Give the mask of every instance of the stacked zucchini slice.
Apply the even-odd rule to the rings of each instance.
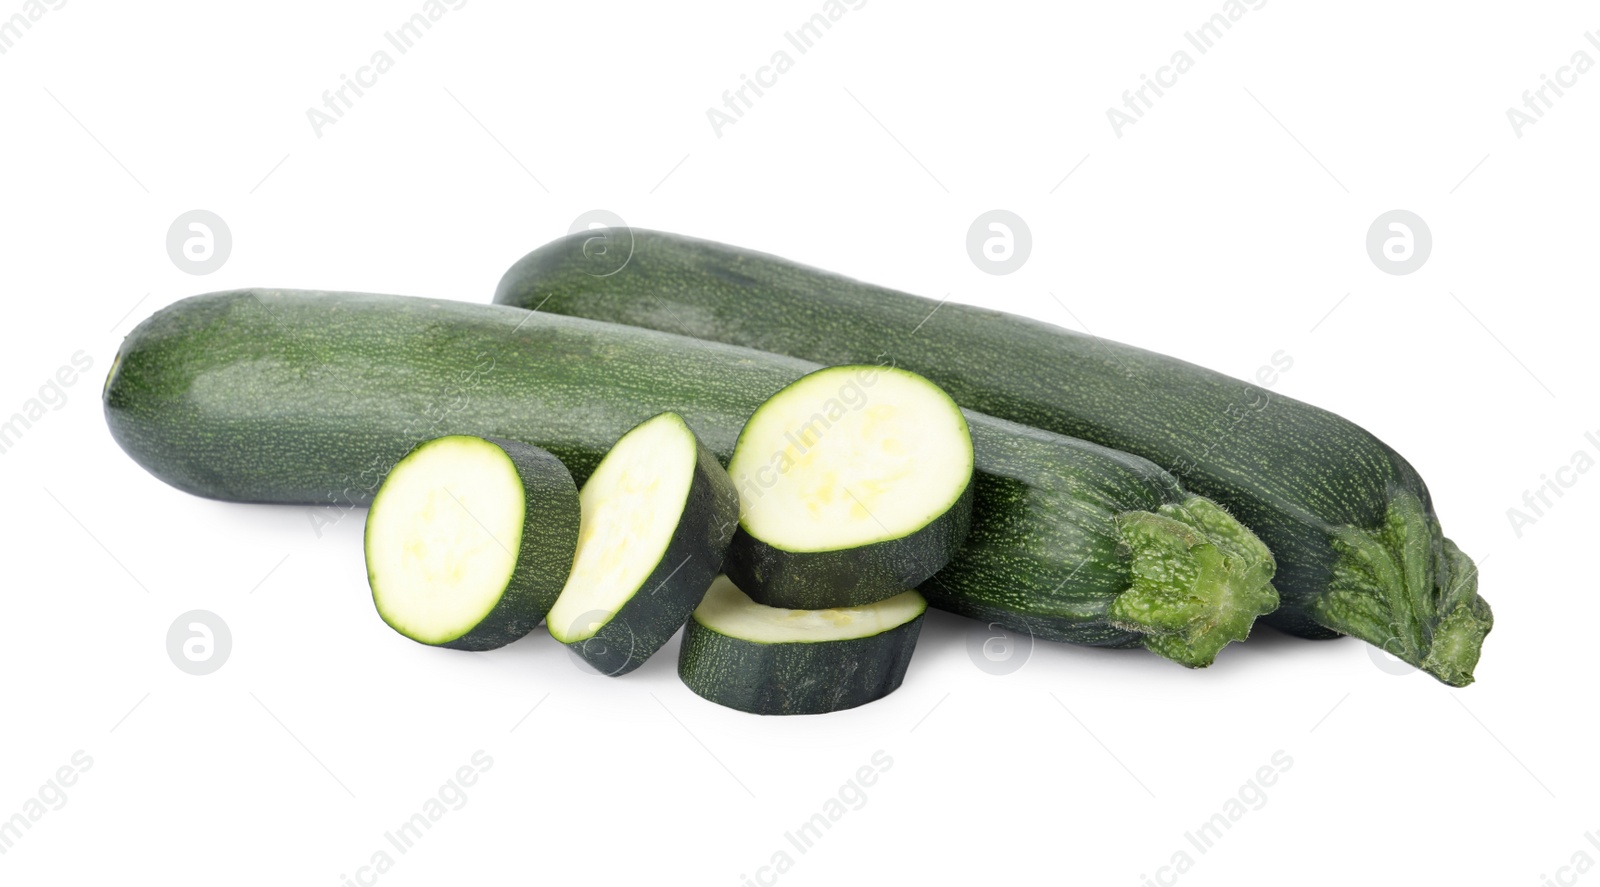
[[[865,606],[802,610],[772,607],[757,603],[724,576],[714,582],[693,614],[680,649],[679,675],[689,688],[706,699],[731,708],[759,714],[811,714],[852,708],[884,697],[899,687],[907,671],[928,603],[917,591],[909,590]]]

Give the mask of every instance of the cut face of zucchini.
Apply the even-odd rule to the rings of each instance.
[[[884,697],[900,686],[911,658],[927,603],[917,591],[908,591],[867,606],[816,610],[798,610],[769,607],[754,602],[726,577],[719,577],[707,592],[688,625],[679,660],[679,677],[698,695],[725,706],[758,714],[814,714],[855,707]]]
[[[730,554],[729,575],[756,600],[767,605],[808,609],[866,604],[891,597],[924,581],[951,560],[966,536],[971,518],[972,442],[963,412],[941,389],[916,374],[886,367],[857,364],[814,371],[780,391],[760,406],[742,430],[729,465],[741,498],[740,530]]]
[[[581,490],[582,527],[572,572],[546,620],[552,635],[603,674],[619,675],[637,668],[683,625],[720,568],[738,518],[738,495],[725,471],[678,415],[664,412],[624,434],[603,460]]]
[[[569,572],[577,542],[580,516],[577,490],[567,469],[549,452],[517,442],[451,435],[421,444],[395,466],[375,497],[366,523],[365,550],[369,580],[378,614],[399,633],[420,643],[469,650],[493,649],[520,638],[536,627],[556,598]]]

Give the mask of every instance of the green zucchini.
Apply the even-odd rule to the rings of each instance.
[[[323,511],[363,505],[391,466],[421,439],[461,433],[523,441],[554,452],[581,483],[614,442],[641,421],[668,408],[682,417],[718,459],[727,459],[746,420],[772,394],[819,367],[807,361],[652,331],[501,306],[368,294],[245,289],[188,298],[159,311],[128,334],[112,366],[103,397],[111,435],[137,463],[178,489],[222,500],[313,504],[312,522],[327,520]],[[1276,604],[1271,555],[1252,535],[1147,460],[967,411],[974,452],[973,526],[957,558],[920,588],[934,604],[1045,638],[1101,646],[1145,646],[1189,666],[1202,666]]]
[[[812,372],[773,395],[754,412],[739,436],[727,470],[737,481],[742,510],[726,568],[733,581],[760,604],[801,610],[864,605],[892,597],[929,579],[953,558],[966,537],[971,521],[972,440],[960,408],[940,389],[913,373],[869,365],[832,367]]]
[[[536,627],[556,600],[571,567],[579,536],[580,510],[578,491],[567,469],[549,452],[520,443],[467,436],[449,436],[421,444],[395,466],[374,498],[365,529],[365,555],[374,604],[385,622],[405,637],[426,644],[473,651],[493,649],[519,639]]]
[[[810,610],[770,607],[755,602],[726,577],[719,577],[706,593],[689,622],[679,653],[679,676],[694,693],[721,705],[761,715],[817,714],[853,708],[885,697],[901,685],[911,659],[928,603],[913,589],[865,606]]]
[[[920,298],[736,247],[656,232],[633,230],[631,261],[612,275],[592,276],[578,236],[557,240],[527,255],[505,274],[495,298],[500,303],[660,330],[832,364],[885,360],[935,381],[965,407],[1141,455],[1171,470],[1190,491],[1221,504],[1272,548],[1283,605],[1267,621],[1293,634],[1320,639],[1347,633],[1377,645],[1455,687],[1469,683],[1493,615],[1477,591],[1476,565],[1441,533],[1427,486],[1408,462],[1370,433],[1337,415],[1177,359],[999,312]]]
[[[616,676],[634,670],[664,645],[685,623],[720,569],[738,520],[739,496],[725,470],[679,415],[669,412],[653,417],[626,433],[610,450],[583,486],[581,532],[571,573],[546,619],[550,633],[600,673]]]

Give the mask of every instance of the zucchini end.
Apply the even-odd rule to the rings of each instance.
[[[1190,668],[1207,667],[1227,643],[1245,640],[1256,618],[1276,610],[1280,600],[1271,582],[1276,566],[1270,551],[1257,537],[1213,501],[1193,495],[1181,503],[1163,505],[1156,512],[1138,511],[1123,514],[1116,519],[1122,545],[1130,558],[1131,585],[1111,604],[1110,623],[1119,629],[1141,633],[1145,648]]]
[[[1470,685],[1484,639],[1493,626],[1492,610],[1477,592],[1477,566],[1450,540],[1443,537],[1439,525],[1414,493],[1400,488],[1392,491],[1383,526],[1376,529],[1341,527],[1332,536],[1337,555],[1328,592],[1317,599],[1312,612],[1321,625],[1372,643],[1452,687]]]

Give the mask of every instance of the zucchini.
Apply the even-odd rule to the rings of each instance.
[[[537,627],[556,600],[571,567],[579,535],[580,509],[577,489],[567,469],[549,452],[517,442],[451,435],[419,445],[395,466],[375,496],[365,528],[365,557],[374,603],[381,618],[403,636],[424,644],[474,651],[493,649],[519,639]]]
[[[383,295],[248,289],[192,297],[162,309],[130,332],[113,363],[102,398],[112,436],[139,465],[178,489],[221,500],[315,504],[309,519],[365,503],[390,467],[421,439],[459,433],[523,441],[554,452],[582,483],[615,441],[642,420],[668,409],[683,417],[714,455],[726,460],[747,418],[772,394],[819,367],[806,361],[647,330],[500,306]],[[1189,666],[1203,665],[1278,602],[1270,578],[1273,557],[1248,532],[1145,459],[967,411],[974,454],[973,528],[955,560],[920,587],[933,603],[1049,639],[1101,646],[1146,646]]]
[[[882,698],[900,687],[910,662],[928,603],[913,589],[866,606],[810,610],[770,607],[755,602],[726,577],[720,577],[705,593],[686,630],[679,657],[679,677],[693,692],[717,704],[761,715],[817,714],[853,708]]]
[[[1469,683],[1493,615],[1477,591],[1477,567],[1441,531],[1426,484],[1408,462],[1372,434],[1335,414],[1177,359],[1000,312],[927,300],[740,248],[663,233],[633,230],[629,265],[605,278],[590,275],[578,236],[559,239],[527,255],[509,270],[499,285],[496,302],[650,328],[832,364],[884,360],[932,379],[963,406],[1144,456],[1172,471],[1193,492],[1216,501],[1259,535],[1277,557],[1281,604],[1268,623],[1302,637],[1325,638],[1347,633],[1373,643],[1455,687]]]
[[[967,535],[971,520],[972,442],[960,407],[920,375],[870,365],[831,367],[808,374],[772,396],[746,421],[727,468],[737,481],[742,511],[726,569],[733,581],[756,601],[770,606],[801,609],[859,606],[892,597],[927,580],[953,558]]]
[[[653,417],[626,433],[606,455],[581,491],[581,534],[570,574],[547,618],[550,634],[601,673],[616,676],[634,670],[664,645],[685,623],[720,569],[738,520],[739,500],[731,478],[679,415],[669,412]]]

